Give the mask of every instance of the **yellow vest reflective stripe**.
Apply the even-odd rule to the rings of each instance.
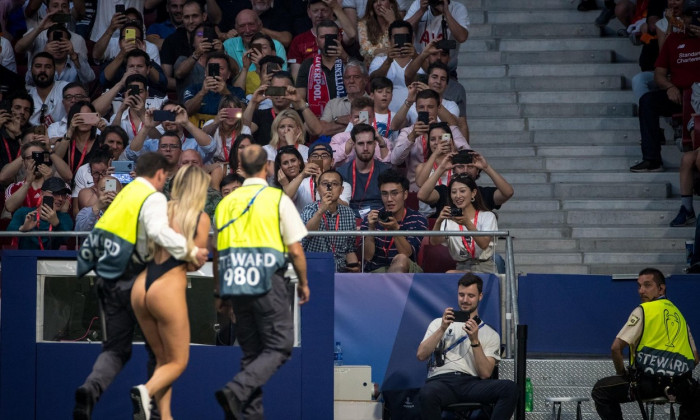
[[[285,254],[287,250],[281,238],[279,207],[283,192],[279,189],[257,184],[252,184],[240,187],[226,197],[218,204],[215,215],[216,226],[218,230],[217,239],[219,281],[221,295],[257,295],[266,293],[271,287],[271,276],[285,265]]]
[[[632,363],[640,373],[657,376],[680,376],[694,369],[694,357],[689,340],[689,334],[686,322],[683,316],[676,306],[667,299],[660,299],[640,304],[644,314],[643,332],[636,350]]]
[[[143,263],[135,251],[138,232],[138,219],[140,211],[146,199],[155,192],[153,188],[136,179],[121,190],[96,224],[94,228],[82,245],[78,255],[78,277],[84,276],[93,268],[97,275],[107,280],[116,280],[126,274],[130,275],[139,269]]]

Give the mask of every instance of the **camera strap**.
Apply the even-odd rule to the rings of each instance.
[[[473,260],[475,257],[475,250],[476,244],[474,238],[470,236],[467,242],[466,237],[462,236],[461,238],[464,246]],[[477,226],[479,212],[480,211],[476,210],[474,220],[474,226]],[[459,224],[460,231],[464,231],[464,226]]]
[[[448,39],[447,29],[448,31],[448,26],[444,11],[443,9],[441,24],[441,30],[444,41]]]

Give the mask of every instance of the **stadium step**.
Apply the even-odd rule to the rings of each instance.
[[[631,173],[628,168],[641,159],[637,98],[630,89],[632,77],[640,71],[637,62],[641,49],[626,38],[613,35],[622,26],[614,20],[603,37],[593,22],[599,11],[576,12],[577,2],[568,0],[460,0],[467,6],[471,21],[470,38],[460,48],[457,72],[467,92],[467,109],[471,147],[483,154],[491,165],[514,186],[515,194],[498,212],[500,229],[510,231],[514,237],[516,272],[594,274],[636,273],[646,265],[655,265],[669,274],[681,272],[685,264],[685,241],[694,237],[694,227],[671,228],[669,224],[680,207],[677,169],[682,155],[672,141],[661,147],[665,173]],[[483,173],[479,185],[494,185]],[[672,138],[667,123],[662,122],[668,140]],[[497,249],[503,253],[506,241],[498,241]],[[529,413],[528,418],[539,418],[542,413]]]

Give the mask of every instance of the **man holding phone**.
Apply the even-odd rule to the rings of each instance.
[[[95,74],[87,60],[87,56],[76,53],[71,42],[71,34],[62,24],[56,24],[47,29],[47,34],[49,41],[46,45],[44,50],[54,56],[55,64],[56,80],[70,82],[78,82],[86,84],[95,80]],[[26,78],[27,85],[31,85],[32,80],[27,73]]]
[[[343,74],[343,81],[347,95],[343,97],[337,97],[329,101],[325,107],[321,119],[323,126],[323,135],[331,136],[347,130],[348,125],[352,122],[352,118],[350,114],[352,101],[362,97],[367,97],[366,88],[369,79],[365,65],[359,61],[352,59],[345,66]],[[368,119],[364,122],[369,124],[372,123]]]
[[[417,358],[421,361],[429,360],[428,377],[418,396],[420,406],[421,418],[425,420],[438,420],[442,418],[442,409],[452,404],[470,402],[495,404],[489,417],[493,419],[509,419],[514,412],[517,400],[517,388],[514,382],[509,380],[490,379],[496,366],[500,360],[500,337],[496,331],[479,319],[478,314],[479,304],[483,298],[483,280],[475,274],[467,273],[458,280],[458,302],[460,310],[468,313],[469,319],[464,322],[455,321],[457,312],[451,307],[446,308],[441,317],[431,322],[417,351]]]
[[[388,139],[376,133],[377,129],[374,110],[374,101],[368,97],[362,96],[352,101],[350,112],[350,122],[346,131],[337,134],[332,137],[330,142],[333,152],[333,157],[335,165],[342,165],[355,157],[355,145],[350,134],[351,130],[355,125],[360,123],[370,125],[375,129],[376,139],[376,147],[374,153],[374,158],[385,163],[390,163],[391,151]]]
[[[69,0],[52,0],[47,2],[47,13],[35,27],[30,27],[28,22],[28,31],[21,38],[17,39],[15,46],[15,54],[19,55],[26,52],[29,62],[38,52],[45,51],[46,45],[53,39],[48,36],[47,30],[53,26],[59,26],[65,29],[70,34],[67,38],[72,46],[74,53],[81,57],[87,58],[88,51],[85,40],[83,37],[76,33],[67,29],[70,22],[70,4]],[[32,7],[28,5],[24,12],[31,12]],[[38,4],[39,2],[28,2]]]
[[[411,191],[418,191],[418,187],[415,183],[415,175],[418,164],[427,161],[428,157],[427,136],[429,124],[438,121],[438,113],[443,121],[447,122],[450,126],[454,143],[457,150],[470,149],[468,142],[455,124],[456,118],[441,106],[439,94],[431,89],[424,89],[417,93],[413,85],[407,102],[414,98],[418,116],[417,121],[412,125],[401,130],[391,153],[391,164],[396,165],[407,164],[407,175],[411,183]],[[406,104],[402,108],[401,112],[405,112]]]
[[[301,217],[308,231],[354,231],[356,227],[355,216],[353,210],[339,202],[339,198],[344,191],[344,182],[341,175],[333,169],[329,169],[321,174],[316,184],[320,198],[306,205],[301,212]],[[328,252],[329,248],[333,253],[337,272],[359,272],[360,265],[355,250],[355,237],[351,235],[339,237],[324,237],[320,236],[306,237],[301,241],[305,252]],[[321,149],[313,148],[314,152]]]
[[[409,92],[405,81],[404,72],[408,65],[413,59],[415,52],[414,48],[410,40],[413,35],[413,29],[408,22],[399,20],[392,23],[389,27],[388,32],[390,41],[393,45],[387,55],[381,55],[374,58],[369,67],[370,79],[381,76],[386,77],[393,82],[393,95],[389,108],[392,113],[397,113],[406,100]]]
[[[185,91],[183,97],[188,115],[195,119],[200,127],[207,121],[215,118],[218,112],[218,106],[222,98],[229,95],[237,97],[242,100],[245,100],[245,93],[241,88],[230,85],[230,79],[232,75],[229,58],[225,53],[214,53],[209,56],[206,62],[206,76],[203,83],[190,86]]]
[[[348,56],[341,46],[341,40],[339,36],[339,29],[336,23],[330,20],[323,20],[317,25],[316,29],[319,52],[312,57],[305,60],[301,65],[296,81],[296,86],[301,97],[308,102],[312,112],[318,117],[322,115],[324,109],[330,100],[339,97],[347,96],[343,78],[344,70],[344,64],[347,60]]]
[[[75,231],[91,231],[94,227],[96,223],[113,201],[117,194],[122,188],[121,183],[115,178],[111,176],[105,176],[100,179],[97,184],[97,199],[93,205],[82,208],[76,216]]]
[[[22,207],[13,214],[12,220],[8,226],[6,231],[17,231],[21,232],[36,231],[73,231],[73,222],[69,214],[62,211],[70,190],[63,180],[57,177],[51,177],[44,181],[41,188],[41,201],[39,207]],[[39,250],[58,249],[67,242],[68,238],[30,237],[14,238],[20,249],[28,249]]]

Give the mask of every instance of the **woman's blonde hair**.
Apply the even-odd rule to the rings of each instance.
[[[295,123],[300,129],[300,133],[295,140],[295,144],[303,144],[306,137],[306,133],[303,122],[296,111],[291,109],[285,109],[276,116],[272,124],[271,128],[271,132],[272,136],[269,144],[274,148],[277,148],[280,140],[278,132],[278,128],[282,120],[287,118],[292,119]]]
[[[172,181],[171,188],[171,198],[168,204],[168,217],[172,226],[182,234],[186,238],[188,252],[194,248],[194,239],[197,229],[199,215],[203,210],[206,202],[208,189],[210,182],[210,177],[204,170],[197,166],[191,165],[185,165],[178,170]]]

